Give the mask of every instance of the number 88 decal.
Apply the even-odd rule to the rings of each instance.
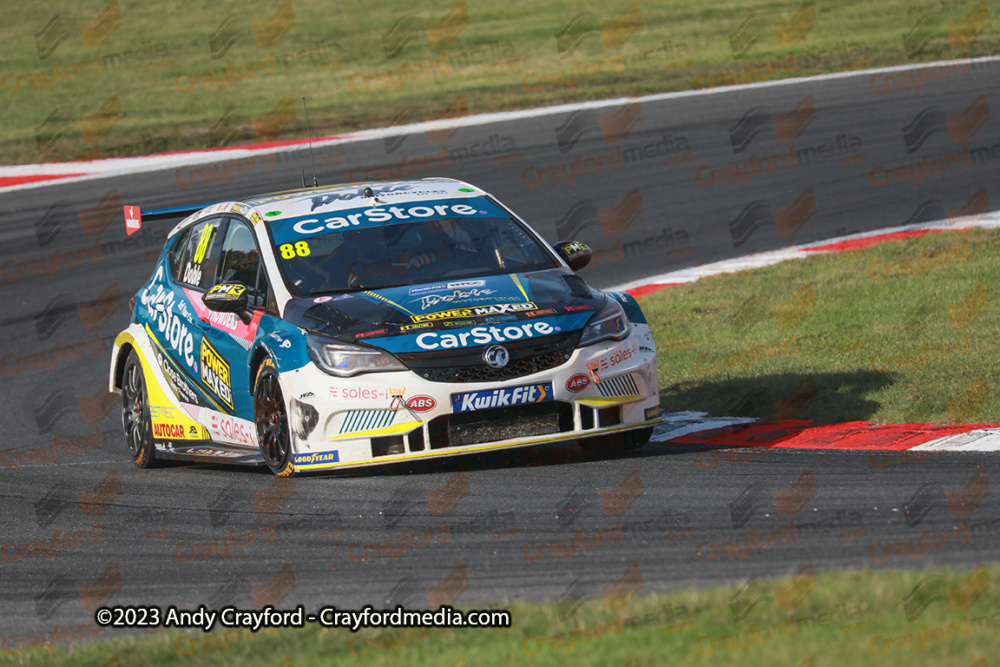
[[[289,243],[278,246],[283,259],[292,259],[297,256],[308,256],[310,252],[309,244],[305,241],[299,241],[293,244]]]

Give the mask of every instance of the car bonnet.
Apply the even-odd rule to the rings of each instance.
[[[428,351],[453,347],[471,347],[561,332],[570,332],[583,328],[606,297],[574,274],[562,268],[533,272],[498,275],[455,281],[444,281],[333,295],[294,299],[288,305],[284,319],[298,326],[345,342],[369,344],[392,352]]]

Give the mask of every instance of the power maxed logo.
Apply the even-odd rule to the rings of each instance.
[[[201,342],[200,355],[200,361],[201,381],[220,399],[231,409],[233,409],[230,366],[210,343],[204,337]]]
[[[473,317],[485,315],[494,315],[536,310],[537,306],[532,302],[524,302],[522,303],[499,304],[462,308],[411,316],[412,321],[418,323],[428,321],[456,319],[466,317]]]
[[[466,412],[485,409],[546,402],[553,400],[552,382],[483,391],[466,392],[452,395],[453,408],[455,412]]]

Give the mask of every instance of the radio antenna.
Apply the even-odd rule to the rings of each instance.
[[[313,174],[313,185],[314,187],[318,186],[318,183],[314,156],[312,148],[312,138],[308,118],[308,113],[305,96],[302,97],[304,110],[305,120],[309,142],[308,144]]]

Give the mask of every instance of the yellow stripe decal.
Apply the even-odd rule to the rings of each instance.
[[[402,306],[396,303],[381,295],[371,291],[364,291],[363,294],[376,298],[389,304],[403,311],[410,315],[414,315],[414,313]]]
[[[527,295],[523,287],[516,274],[509,274],[509,276],[523,295],[525,302],[531,301]]]
[[[153,364],[146,359],[135,340],[130,336],[143,370],[151,414],[151,421],[155,424],[181,424],[185,430],[185,439],[207,440],[208,436],[207,432],[201,424],[190,417],[182,408],[174,406],[172,400],[154,379],[152,371]],[[153,409],[163,407],[168,407],[177,412],[179,417],[175,417],[169,420],[152,417]],[[192,437],[190,430],[191,425],[195,427],[197,432],[196,437]],[[160,345],[155,339],[151,338],[155,344]],[[146,328],[149,334],[148,324]]]
[[[647,399],[645,396],[637,395],[624,396],[610,398],[598,397],[577,399],[578,402],[587,405],[597,407],[603,407],[623,404]]]
[[[330,437],[329,440],[340,440],[372,437],[379,436],[391,435],[408,432],[421,426],[422,422],[418,421],[409,421],[382,428],[347,433]]]
[[[165,357],[168,361],[170,357],[152,332],[147,322],[144,326],[150,339]],[[223,410],[220,405],[209,396],[208,396],[203,392],[199,392],[199,396],[210,403],[214,407],[216,411],[228,416],[228,413]]]
[[[353,467],[397,461],[441,456],[454,455],[521,446],[526,446],[564,440],[571,440],[583,437],[590,437],[590,434],[581,435],[577,434],[559,434],[526,440],[459,448],[450,448],[438,449],[395,456],[387,456],[354,462],[310,465],[296,464],[296,469],[308,469],[312,470]],[[648,426],[652,426],[662,423],[660,417],[646,422],[615,428],[603,429],[591,435],[597,436],[622,431],[632,430]]]

